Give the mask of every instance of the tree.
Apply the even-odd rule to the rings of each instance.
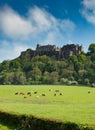
[[[61,70],[60,77],[68,78],[72,76],[73,76],[74,71],[67,69],[69,68],[64,68],[66,69]]]
[[[84,79],[84,84],[87,85],[91,84],[89,83],[89,79],[87,78]]]
[[[42,80],[44,84],[49,84],[49,80],[50,74],[49,72],[45,71],[43,75],[43,76]]]
[[[7,73],[6,77],[5,84],[14,84],[14,72],[9,72],[11,73]]]
[[[30,75],[32,79],[32,80],[37,81],[39,81],[41,78],[41,74],[42,74],[40,69],[36,67],[34,68],[33,69],[30,73]]]
[[[26,78],[23,72],[14,72],[14,79],[13,84],[26,84]]]
[[[0,66],[0,71],[8,71],[9,69],[10,61],[9,60],[5,60],[5,62],[4,60]]]
[[[49,80],[50,78],[50,83],[52,84],[56,84],[58,81],[58,76],[59,78],[58,72],[54,71],[55,72],[51,72],[50,75]]]
[[[10,66],[9,67],[11,71],[16,71],[21,69],[20,59],[18,58],[15,59],[11,61],[10,62]]]
[[[61,78],[60,81],[61,84],[67,85],[69,82],[70,81],[66,78]]]
[[[91,43],[93,44],[90,44],[89,49],[88,49],[90,53],[95,53],[95,43]]]

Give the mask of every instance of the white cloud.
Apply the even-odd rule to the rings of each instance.
[[[22,43],[15,43],[14,46],[14,57],[18,57],[16,56],[20,55],[20,52],[25,51],[28,47],[29,49],[29,46]]]
[[[0,9],[0,33],[3,37],[5,40],[2,41],[2,51],[0,52],[1,56],[5,55],[6,59],[11,59],[17,57],[20,53],[22,51],[28,48],[29,46],[28,42],[29,43],[33,41],[37,41],[37,43],[36,44],[40,42],[41,43],[55,44],[61,41],[63,42],[64,38],[64,34],[66,37],[66,34],[70,33],[75,29],[75,25],[71,20],[67,19],[58,19],[44,9],[40,8],[35,6],[28,10],[27,15],[23,16],[19,14],[11,8],[9,6],[5,6]],[[9,38],[10,40],[10,41],[8,40]],[[10,47],[12,46],[13,48]],[[1,41],[0,43],[1,45]],[[6,51],[7,49],[7,53]]]
[[[72,21],[68,19],[63,19],[65,20],[61,20],[59,23],[61,28],[66,32],[70,32],[74,30],[75,29],[75,25]],[[61,23],[61,24],[60,25],[60,23]]]
[[[50,29],[51,27],[52,22],[51,19],[48,19],[48,15],[49,15],[46,11],[42,9],[42,11],[40,8],[36,7],[32,9],[31,8],[29,12],[29,16],[30,22],[31,20],[33,24],[34,23],[35,28],[40,29],[37,31],[44,31]]]
[[[46,32],[51,30],[54,29],[54,30],[62,28],[63,31],[66,31],[66,29],[71,30],[74,28],[74,23],[72,21],[68,20],[64,20],[56,19],[53,15],[49,13],[45,10],[37,7],[31,8],[28,12],[28,13],[27,17],[23,17],[16,12],[14,10],[7,6],[3,7],[0,11],[0,29],[4,35],[5,34],[8,37],[15,39],[18,38],[23,38],[29,36],[29,37],[33,35],[33,36],[38,34],[42,32]]]
[[[83,8],[81,12],[84,17],[86,20],[94,25],[95,25],[95,0],[83,0],[82,2]]]
[[[21,43],[15,43],[11,45],[9,44],[11,43],[5,40],[4,41],[0,41],[0,48],[2,48],[2,50],[0,50],[0,55],[1,59],[0,57],[0,62],[4,60],[8,60],[13,59],[19,56],[21,52],[27,50],[25,49],[29,48],[29,46],[25,44]]]
[[[95,9],[95,0],[83,0],[83,2],[82,2],[85,8],[90,9]]]
[[[33,29],[33,28],[30,23],[30,22],[26,20],[26,19],[22,17],[17,13],[15,11],[8,7],[4,7],[1,11],[0,9],[0,26],[1,30],[7,37],[14,38],[18,38],[20,37],[29,35]]]

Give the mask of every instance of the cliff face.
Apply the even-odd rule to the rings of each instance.
[[[66,45],[61,48],[62,58],[63,56],[66,60],[67,59],[71,56],[73,55],[80,54],[82,51],[82,46],[77,45],[73,44],[69,44],[71,45]]]
[[[38,44],[36,48],[36,50],[28,49],[25,51],[21,53],[20,58],[25,60],[26,61],[30,60],[28,61],[30,61],[32,57],[39,55],[40,56],[45,55],[57,60],[59,60],[63,58],[67,59],[71,56],[73,55],[80,54],[82,51],[82,46],[77,45],[73,44],[69,44],[64,46],[61,48],[59,48],[54,45],[48,45],[42,46]]]
[[[25,62],[31,61],[31,58],[35,56],[35,52],[37,52],[31,49],[27,49],[26,51],[22,52],[21,53],[20,58],[24,60],[22,61],[27,61]]]

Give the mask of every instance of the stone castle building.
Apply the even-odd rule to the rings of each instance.
[[[73,55],[80,54],[81,53],[83,49],[82,50],[82,46],[77,45],[73,44],[69,44],[64,46],[61,48],[61,52],[62,58],[63,56],[66,60],[67,59],[71,56]]]
[[[28,49],[27,50],[27,51],[21,53],[20,58],[27,57],[29,58],[27,59],[31,58],[30,59],[35,56],[39,55],[40,56],[45,55],[57,60],[63,59],[61,58],[67,59],[71,56],[74,55],[79,54],[83,51],[82,46],[77,45],[73,44],[69,44],[65,45],[61,48],[59,48],[54,45],[46,45],[40,46],[42,45],[37,44],[36,50]]]

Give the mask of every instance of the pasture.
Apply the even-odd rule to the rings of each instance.
[[[0,130],[8,130],[10,129],[6,126],[0,124]]]
[[[17,86],[11,85],[12,86],[3,85],[5,86],[0,86],[0,111],[3,111],[13,113],[23,114],[28,115],[32,115],[39,118],[45,118],[47,119],[61,121],[66,122],[71,121],[69,122],[74,122],[78,124],[93,126],[95,126],[95,88],[80,86],[82,87],[74,86],[61,86],[55,85],[57,86],[51,85],[45,85],[19,86],[21,85]]]

